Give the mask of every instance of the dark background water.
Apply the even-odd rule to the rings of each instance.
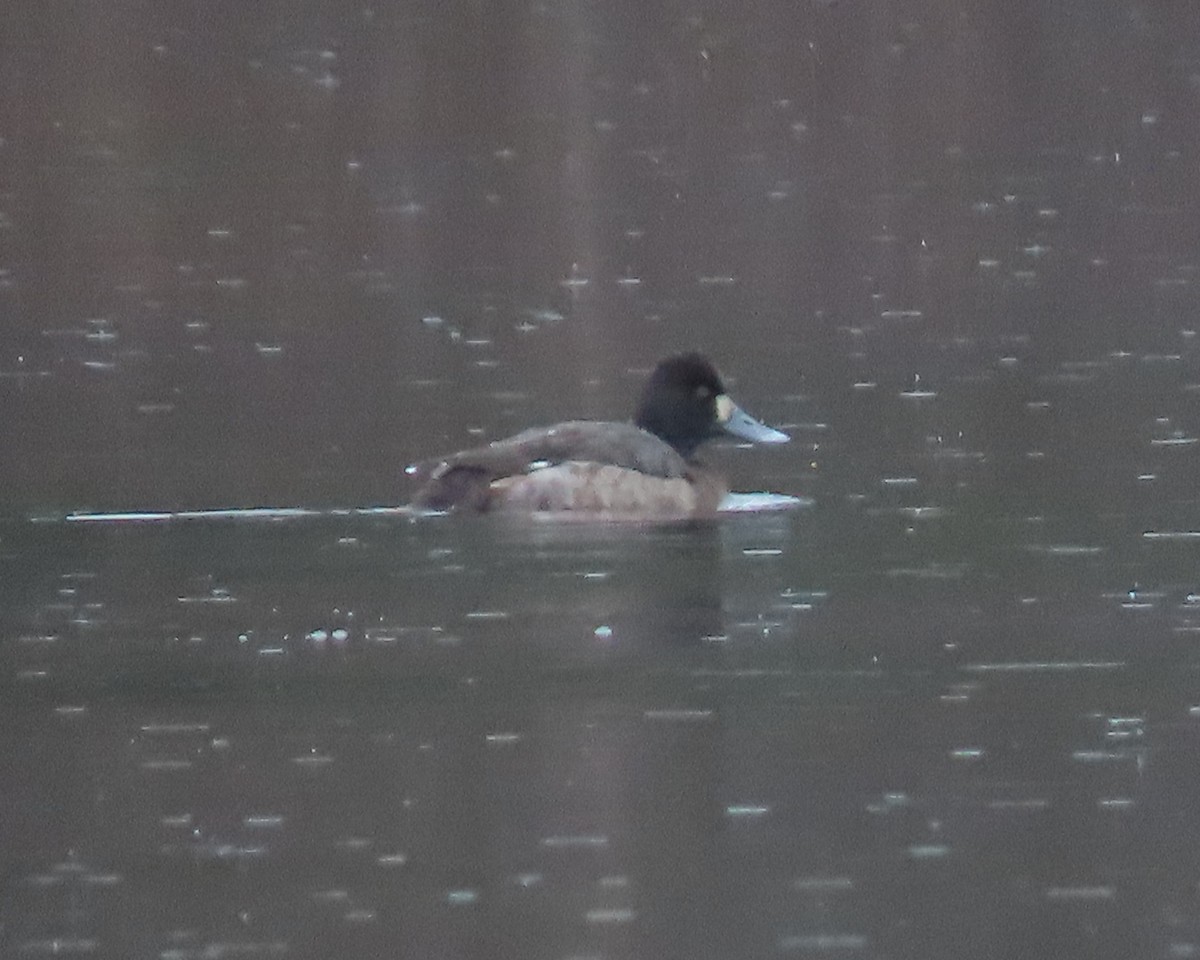
[[[1190,957],[1199,954],[1200,568],[1197,276],[1200,265],[1200,8],[1184,3],[378,3],[18,3],[0,15],[0,955],[539,957]],[[794,435],[788,448],[713,452],[736,486],[813,497],[810,510],[645,528],[358,516],[124,526],[66,523],[69,511],[259,506],[350,507],[406,501],[406,463],[563,416],[622,418],[655,358],[691,346],[710,352],[747,408]]]

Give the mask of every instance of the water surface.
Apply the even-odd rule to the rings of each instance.
[[[1192,6],[908,3],[520,4],[121,3],[9,6],[0,82],[0,955],[115,957],[644,957],[1179,958],[1197,955],[1200,566],[1197,274],[1200,23]],[[787,448],[710,450],[737,489],[807,497],[803,509],[656,526],[528,523],[365,511],[406,502],[405,464],[562,417],[623,418],[658,356],[694,346],[711,353],[746,409],[793,434]],[[130,511],[177,515],[159,522],[79,522],[68,515]],[[295,514],[212,516],[241,508],[295,509]]]

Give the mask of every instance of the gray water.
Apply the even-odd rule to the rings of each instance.
[[[715,3],[46,4],[20,1],[0,12],[0,871],[0,956],[548,958],[1184,958],[1200,955],[1200,506],[1199,502],[1200,10],[1186,4]],[[407,463],[563,417],[623,418],[657,357],[696,346],[714,357],[742,405],[794,437],[786,448],[712,450],[735,487],[811,498],[802,509],[656,527],[346,512],[408,500]],[[79,522],[77,513],[269,507],[327,512],[283,518]]]

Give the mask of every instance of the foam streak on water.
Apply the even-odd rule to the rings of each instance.
[[[337,508],[323,509],[262,507],[258,508],[219,508],[177,511],[129,511],[105,513],[69,513],[64,518],[67,522],[86,523],[118,523],[163,522],[185,520],[281,520],[314,517],[379,516],[402,516],[410,513],[409,508],[401,506],[380,506],[361,508]]]

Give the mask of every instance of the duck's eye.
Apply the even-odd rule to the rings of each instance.
[[[707,385],[701,385],[695,388],[695,394],[698,399],[707,400],[712,396],[712,391]]]

